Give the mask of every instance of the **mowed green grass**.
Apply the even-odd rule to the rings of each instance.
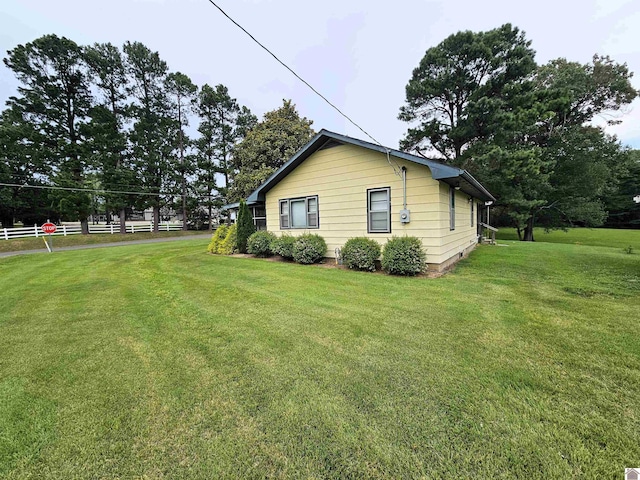
[[[630,246],[636,253],[640,252],[640,230],[605,229],[585,228],[570,228],[565,231],[559,230],[555,230],[547,232],[542,228],[534,228],[534,238],[536,242],[562,243],[578,245],[583,245],[600,246],[625,249]],[[517,230],[508,228],[500,228],[496,238],[503,240],[518,240]]]
[[[396,277],[252,259],[218,257],[205,254],[206,242],[200,240],[0,259],[0,478],[459,478],[621,478],[625,467],[640,465],[640,254],[629,255],[616,248],[540,243],[507,242],[509,247],[481,246],[453,272],[437,279]]]
[[[51,239],[48,235],[46,238],[48,242],[52,240],[54,250],[61,247],[84,245],[92,245],[104,243],[115,243],[138,240],[143,240],[161,238],[186,236],[202,234],[208,233],[204,231],[172,231],[170,232],[142,232],[122,234],[93,234],[87,235],[77,234],[65,236],[53,235]],[[6,240],[0,237],[0,253],[17,251],[41,249],[46,252],[46,246],[42,237],[29,237]]]

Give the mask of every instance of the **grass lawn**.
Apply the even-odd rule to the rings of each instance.
[[[452,273],[437,279],[393,277],[310,266],[207,255],[205,240],[13,257],[0,260],[0,478],[204,478],[622,478],[625,467],[640,466],[640,254],[625,255],[620,248],[544,243],[503,242],[505,247],[481,246]]]
[[[65,236],[53,235],[53,242],[54,249],[60,247],[82,245],[91,245],[105,243],[114,243],[127,241],[151,239],[156,238],[185,236],[197,234],[206,234],[206,231],[172,231],[155,233],[149,232],[144,232],[121,234],[95,234],[85,235],[77,234]],[[41,237],[34,238],[23,238],[7,240],[0,239],[0,253],[5,252],[41,249],[46,252],[46,247]],[[48,235],[46,240],[49,241]]]
[[[585,228],[571,228],[566,231],[558,230],[551,231],[547,233],[543,228],[534,228],[534,238],[536,242],[564,243],[578,245],[586,245],[612,247],[623,249],[630,246],[634,249],[636,253],[640,253],[640,230],[605,229]],[[508,228],[501,228],[497,234],[497,238],[501,240],[518,240],[517,230]]]

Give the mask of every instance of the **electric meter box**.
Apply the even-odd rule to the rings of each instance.
[[[406,209],[404,209],[400,211],[400,219],[401,223],[409,223],[410,221],[410,211]]]

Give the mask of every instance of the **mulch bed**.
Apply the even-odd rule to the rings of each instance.
[[[285,259],[277,254],[270,257],[257,257],[251,254],[238,254],[229,255],[230,257],[239,258],[249,258],[273,262],[294,263],[293,261]],[[328,259],[320,263],[312,264],[311,266],[322,268],[331,268],[345,270],[350,270],[345,265],[341,265],[331,259]],[[414,276],[418,278],[439,278],[451,271],[451,268],[441,272],[435,271],[430,271]],[[376,274],[387,275],[383,270],[377,270],[373,272],[368,273]]]

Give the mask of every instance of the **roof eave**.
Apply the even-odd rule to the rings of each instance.
[[[228,210],[235,209],[239,208],[239,202],[234,202],[236,203],[227,204],[222,206],[220,210]],[[245,203],[249,206],[252,206],[260,202],[256,201],[255,201],[247,199]]]
[[[454,187],[467,194],[475,198],[485,201],[496,201],[495,197],[467,171],[462,170],[460,175],[452,177],[439,178],[438,180],[442,181],[453,187]]]
[[[265,193],[271,188],[273,183],[277,183],[282,178],[288,174],[289,169],[292,165],[296,166],[309,156],[312,152],[308,152],[316,143],[320,143],[322,139],[327,133],[332,133],[323,129],[319,132],[287,161],[256,189],[247,198],[247,202],[265,202]]]
[[[463,189],[466,193],[483,200],[495,201],[494,197],[467,171],[429,159],[419,157],[399,150],[389,149],[383,146],[322,129],[314,137],[255,190],[247,198],[247,203],[254,202],[264,202],[266,192],[268,191],[294,168],[322,146],[326,140],[331,139],[376,151],[400,159],[426,166],[430,169],[433,178],[451,184],[453,180],[460,178],[469,183],[469,188]]]

